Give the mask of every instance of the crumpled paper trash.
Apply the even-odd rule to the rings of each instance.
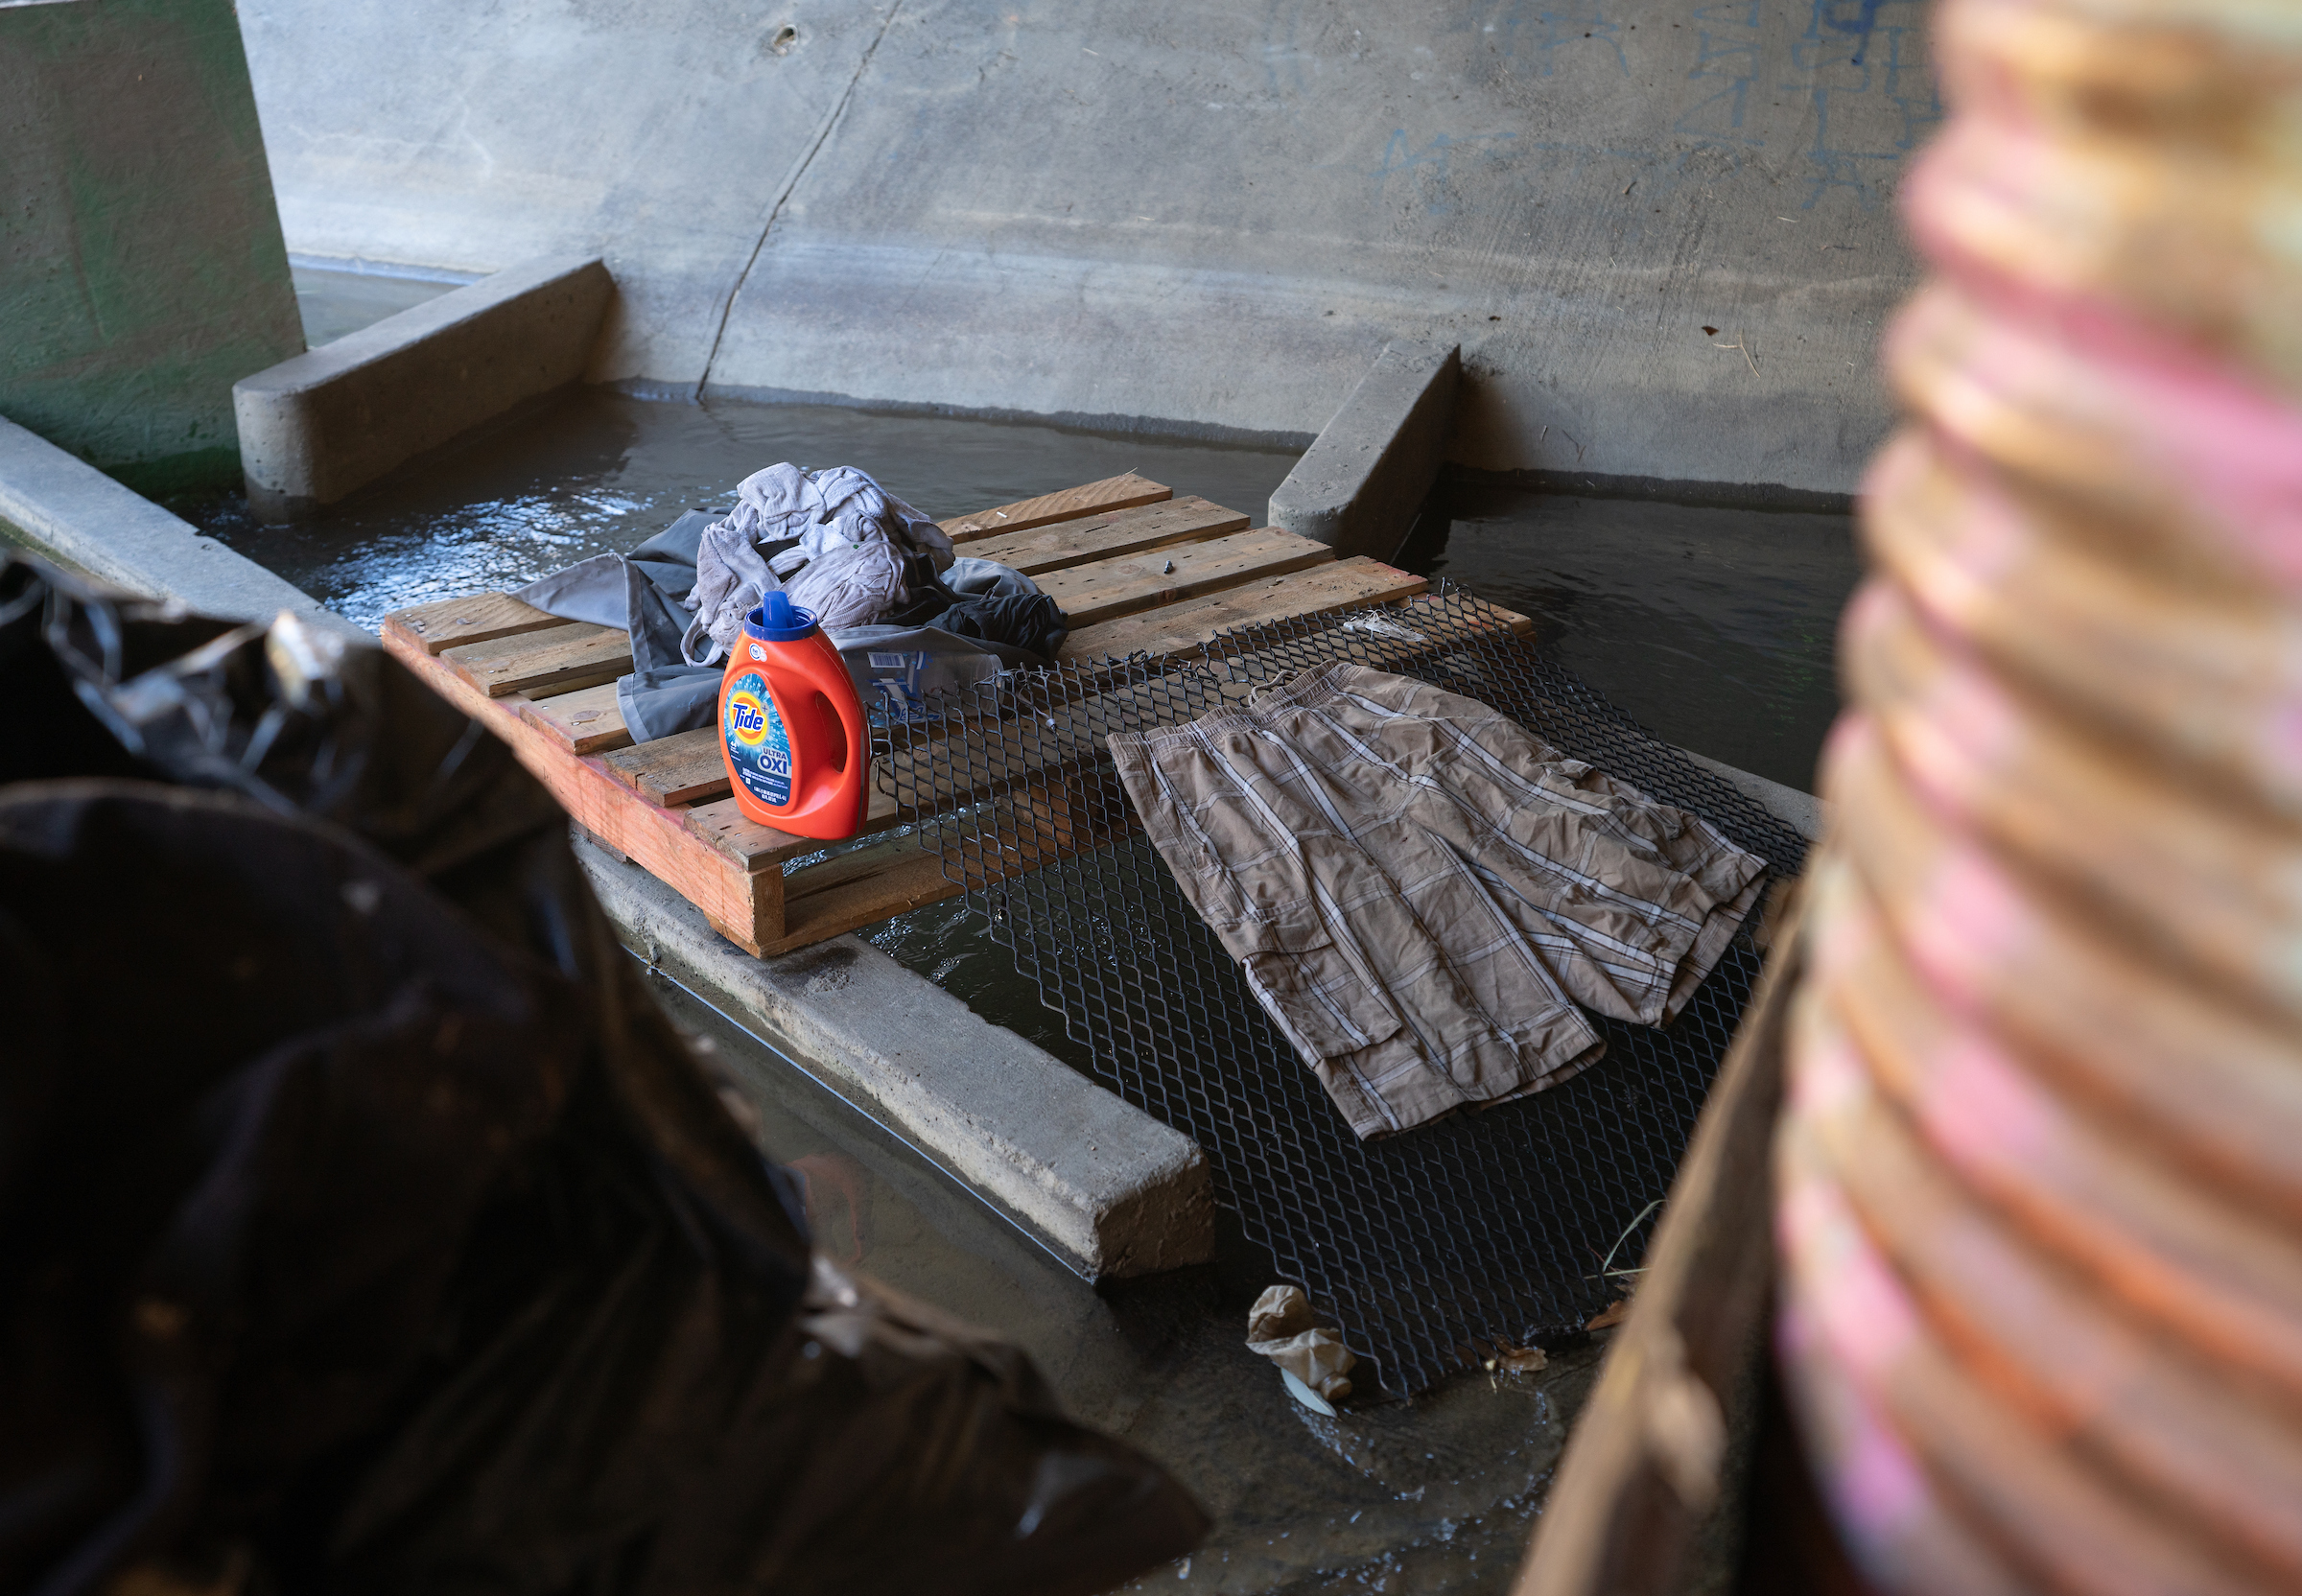
[[[1300,1287],[1282,1284],[1266,1288],[1250,1310],[1248,1348],[1294,1375],[1325,1399],[1341,1401],[1353,1389],[1347,1375],[1358,1359],[1344,1346],[1336,1330],[1315,1326],[1307,1300]]]

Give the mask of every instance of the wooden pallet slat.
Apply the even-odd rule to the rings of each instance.
[[[1250,528],[1250,518],[1192,495],[1112,513],[1094,513],[1028,530],[998,533],[969,544],[965,553],[1007,565],[1030,576],[1144,550],[1220,536]]]
[[[782,936],[763,951],[769,953],[796,949],[959,894],[965,887],[947,879],[938,856],[907,843],[889,843],[846,854],[782,880],[788,896],[784,906]]]
[[[488,642],[563,625],[565,621],[505,594],[487,593],[434,602],[392,613],[385,622],[385,636],[396,636],[432,656],[449,647]]]
[[[954,544],[962,544],[1000,533],[1026,529],[1097,511],[1124,509],[1171,499],[1172,489],[1129,472],[1114,478],[944,521],[937,524]]]
[[[521,702],[518,712],[574,754],[586,755],[632,746],[633,739],[622,715],[614,681]]]
[[[610,776],[655,805],[679,806],[727,794],[731,786],[716,726],[706,726],[603,755],[602,764]]]
[[[1040,585],[1069,616],[1074,631],[1137,612],[1334,561],[1333,548],[1280,529],[1262,528],[1073,567],[1043,577]]]
[[[757,872],[831,845],[820,840],[797,836],[757,823],[743,814],[732,796],[692,806],[683,811],[688,832],[746,871]],[[865,820],[857,835],[868,835],[890,828],[900,819],[895,798],[875,789],[870,796]]]
[[[1427,591],[1427,581],[1369,558],[1355,556],[1291,575],[1258,579],[1247,585],[1074,631],[1059,653],[1060,660],[1087,663],[1141,652],[1163,659],[1192,652],[1222,633],[1300,617],[1395,601]]]
[[[765,870],[805,850],[792,846],[801,840],[758,825],[743,814],[731,797],[693,805],[685,810],[684,825],[690,833],[748,873]]]
[[[610,683],[632,670],[629,635],[623,629],[584,622],[562,622],[548,628],[480,644],[455,646],[442,650],[438,656],[457,675],[490,697],[554,692]]]
[[[1504,626],[1520,636],[1532,636],[1535,630],[1535,623],[1531,618],[1484,599],[1463,594],[1463,599],[1467,607],[1480,615],[1491,624]]]
[[[432,689],[505,741],[524,765],[542,782],[572,818],[695,904],[721,934],[752,952],[782,934],[782,880],[776,871],[750,873],[689,833],[683,812],[647,804],[611,779],[594,761],[571,756],[552,736],[518,714],[518,706],[492,698],[458,673],[444,656],[435,659],[406,635],[386,635],[385,646]]]

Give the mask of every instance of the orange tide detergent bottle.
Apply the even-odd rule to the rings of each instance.
[[[756,822],[788,833],[825,840],[851,838],[859,831],[866,811],[870,744],[865,716],[846,666],[812,616],[778,589],[747,614],[725,671],[717,704],[722,749],[739,810]]]

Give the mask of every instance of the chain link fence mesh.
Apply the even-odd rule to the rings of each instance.
[[[1508,1347],[1555,1342],[1620,1295],[1641,1260],[1669,1184],[1762,964],[1747,927],[1675,1022],[1654,1029],[1593,1016],[1609,1045],[1600,1064],[1534,1095],[1362,1144],[1251,995],[1240,971],[1190,907],[1133,815],[1106,749],[1111,733],[1169,727],[1241,702],[1257,686],[1336,658],[1409,675],[1492,704],[1559,749],[1707,819],[1783,876],[1799,873],[1807,844],[1791,827],[1639,725],[1506,625],[1492,606],[1445,585],[1406,604],[1287,621],[1228,634],[1186,659],[1137,658],[1009,674],[876,724],[877,778],[964,893],[963,903],[1088,1054],[1102,1084],[1198,1141],[1210,1161],[1218,1200],[1365,1361],[1353,1379],[1407,1396]]]

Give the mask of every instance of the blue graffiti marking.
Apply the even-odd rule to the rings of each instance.
[[[1423,191],[1425,209],[1432,214],[1445,214],[1455,209],[1477,209],[1460,204],[1452,193],[1454,153],[1469,150],[1491,160],[1499,158],[1499,152],[1487,147],[1519,138],[1516,132],[1487,133],[1463,136],[1437,133],[1417,152],[1405,129],[1398,129],[1389,136],[1381,164],[1366,175],[1373,177],[1379,200],[1390,176],[1420,171],[1423,174],[1418,180]]]
[[[1518,59],[1521,28],[1528,29],[1528,53],[1540,56],[1539,77],[1553,76],[1555,68],[1550,52],[1563,45],[1589,40],[1606,44],[1613,53],[1620,71],[1628,78],[1628,65],[1619,41],[1617,25],[1601,15],[1542,12],[1531,18],[1516,12],[1504,19],[1504,56]]]
[[[1942,118],[1942,106],[1923,52],[1922,11],[1911,0],[1814,0],[1806,33],[1793,44],[1791,65],[1804,80],[1781,84],[1782,91],[1809,97],[1817,131],[1807,158],[1820,169],[1801,209],[1812,209],[1830,188],[1851,189],[1867,209],[1882,204],[1904,158]],[[1876,94],[1901,117],[1900,132],[1885,150],[1852,150],[1840,147],[1832,114],[1839,100]],[[1891,6],[1910,18],[1907,22],[1884,23],[1880,17]],[[1849,37],[1859,40],[1852,56],[1844,54]]]
[[[1878,13],[1887,0],[1819,0],[1815,10],[1815,26],[1859,41],[1850,64],[1861,65],[1877,25]]]

